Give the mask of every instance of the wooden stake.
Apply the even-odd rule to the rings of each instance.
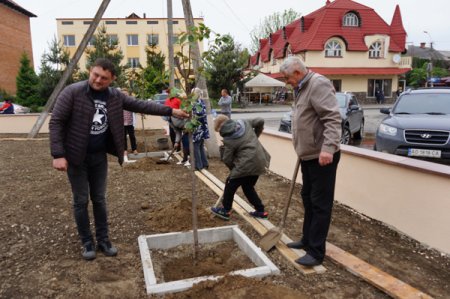
[[[45,106],[43,111],[40,115],[29,134],[27,138],[35,138],[39,132],[49,114],[53,107],[59,94],[63,89],[65,84],[69,77],[72,73],[74,69],[82,55],[89,41],[93,35],[105,11],[109,4],[110,0],[103,0],[94,18],[82,40],[69,64],[65,70],[62,76],[49,98]]]
[[[193,140],[193,134],[189,132],[189,140],[190,158],[191,168],[192,190],[192,221],[193,229],[194,251],[194,260],[196,260],[198,255],[199,248],[198,247],[198,219],[197,210],[196,179],[197,177],[195,173],[195,160]]]
[[[145,136],[144,117],[145,118],[144,114],[141,114],[142,130],[142,137],[144,141],[144,148],[146,157],[148,157],[148,153],[147,142]]]

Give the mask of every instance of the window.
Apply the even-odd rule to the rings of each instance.
[[[128,58],[128,64],[131,68],[135,68],[139,67],[140,63],[139,65],[139,58],[135,58],[137,57],[133,58]]]
[[[330,80],[336,92],[341,92],[342,80],[338,79],[334,79]]]
[[[329,42],[328,42],[325,47],[325,56],[328,57],[342,57],[342,49],[341,45],[338,41],[334,40],[333,40]]]
[[[116,25],[117,23],[117,21],[108,20],[104,22],[106,23],[104,24],[111,25]]]
[[[63,36],[64,42],[64,46],[75,46],[75,35],[65,35]]]
[[[357,15],[355,13],[351,12],[345,15],[343,19],[343,26],[352,27],[359,27],[359,19]]]
[[[146,22],[148,23],[146,24],[158,24],[159,22],[155,20],[151,20]]]
[[[117,34],[109,34],[111,35],[107,35],[108,44],[110,45],[117,44],[118,42],[118,38]]]
[[[91,21],[83,21],[83,24],[85,25],[89,25],[93,22]]]
[[[178,24],[180,22],[178,20],[174,20],[173,19],[172,24]]]
[[[175,44],[178,42],[178,35],[176,34],[175,33],[172,37],[172,43]]]
[[[290,44],[288,45],[287,46],[285,51],[285,55],[283,56],[287,57],[292,56],[292,52]]]
[[[127,35],[127,45],[130,46],[137,46],[139,44],[138,41],[138,35],[136,34],[129,34],[131,35]]]
[[[91,38],[88,42],[87,46],[94,46],[95,42],[95,36],[91,37]]]
[[[369,58],[381,58],[382,56],[382,43],[378,41],[372,44],[369,49]]]
[[[148,34],[147,37],[147,44],[150,46],[155,46],[159,44],[159,35],[157,34]]]
[[[133,25],[138,23],[136,22],[138,21],[126,21],[126,24],[130,24],[129,25],[133,24]]]
[[[273,51],[271,49],[270,56],[270,57],[272,65],[276,65],[277,63],[276,59],[275,59]]]
[[[382,91],[385,97],[391,97],[392,95],[392,80],[390,79],[369,79],[368,82],[368,88],[367,97],[375,97],[376,90],[379,89]]]
[[[72,25],[75,23],[72,21],[62,21],[62,25]]]

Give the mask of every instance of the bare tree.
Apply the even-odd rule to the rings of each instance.
[[[282,28],[297,19],[302,15],[292,9],[287,9],[282,12],[276,12],[271,15],[267,16],[261,21],[259,25],[255,26],[251,33],[250,32],[251,42],[250,49],[252,53],[258,52],[259,46],[259,40],[263,38],[267,38],[270,34]]]

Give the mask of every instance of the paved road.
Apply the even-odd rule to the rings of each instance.
[[[271,129],[278,130],[281,118],[289,109],[287,107],[286,111],[268,112],[237,113],[233,114],[233,119],[246,119],[258,117],[262,117],[265,121],[265,127]],[[378,109],[365,109],[364,113],[365,117],[365,129],[366,133],[369,137],[375,134],[377,128],[382,120],[386,115],[380,113]]]

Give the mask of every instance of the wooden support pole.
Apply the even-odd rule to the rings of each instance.
[[[202,90],[202,98],[205,103],[207,115],[207,120],[208,126],[211,131],[214,126],[213,119],[211,113],[211,104],[209,98],[205,75],[202,74],[201,69],[203,68],[203,64],[201,60],[201,56],[198,41],[190,42],[191,49],[192,59],[193,68],[196,82],[196,86]],[[187,31],[189,33],[191,33],[191,29],[194,25],[195,27],[190,0],[182,0],[184,15]],[[205,140],[205,143],[208,150],[208,155],[211,157],[220,157],[219,150],[216,134],[210,134],[210,138]],[[186,91],[187,93],[191,91]]]
[[[36,137],[53,107],[59,94],[63,89],[65,84],[69,77],[72,73],[74,69],[82,55],[89,41],[93,35],[103,15],[111,0],[103,0],[94,18],[82,40],[69,64],[65,70],[62,76],[49,98],[43,110],[29,134],[27,138],[34,138]]]

